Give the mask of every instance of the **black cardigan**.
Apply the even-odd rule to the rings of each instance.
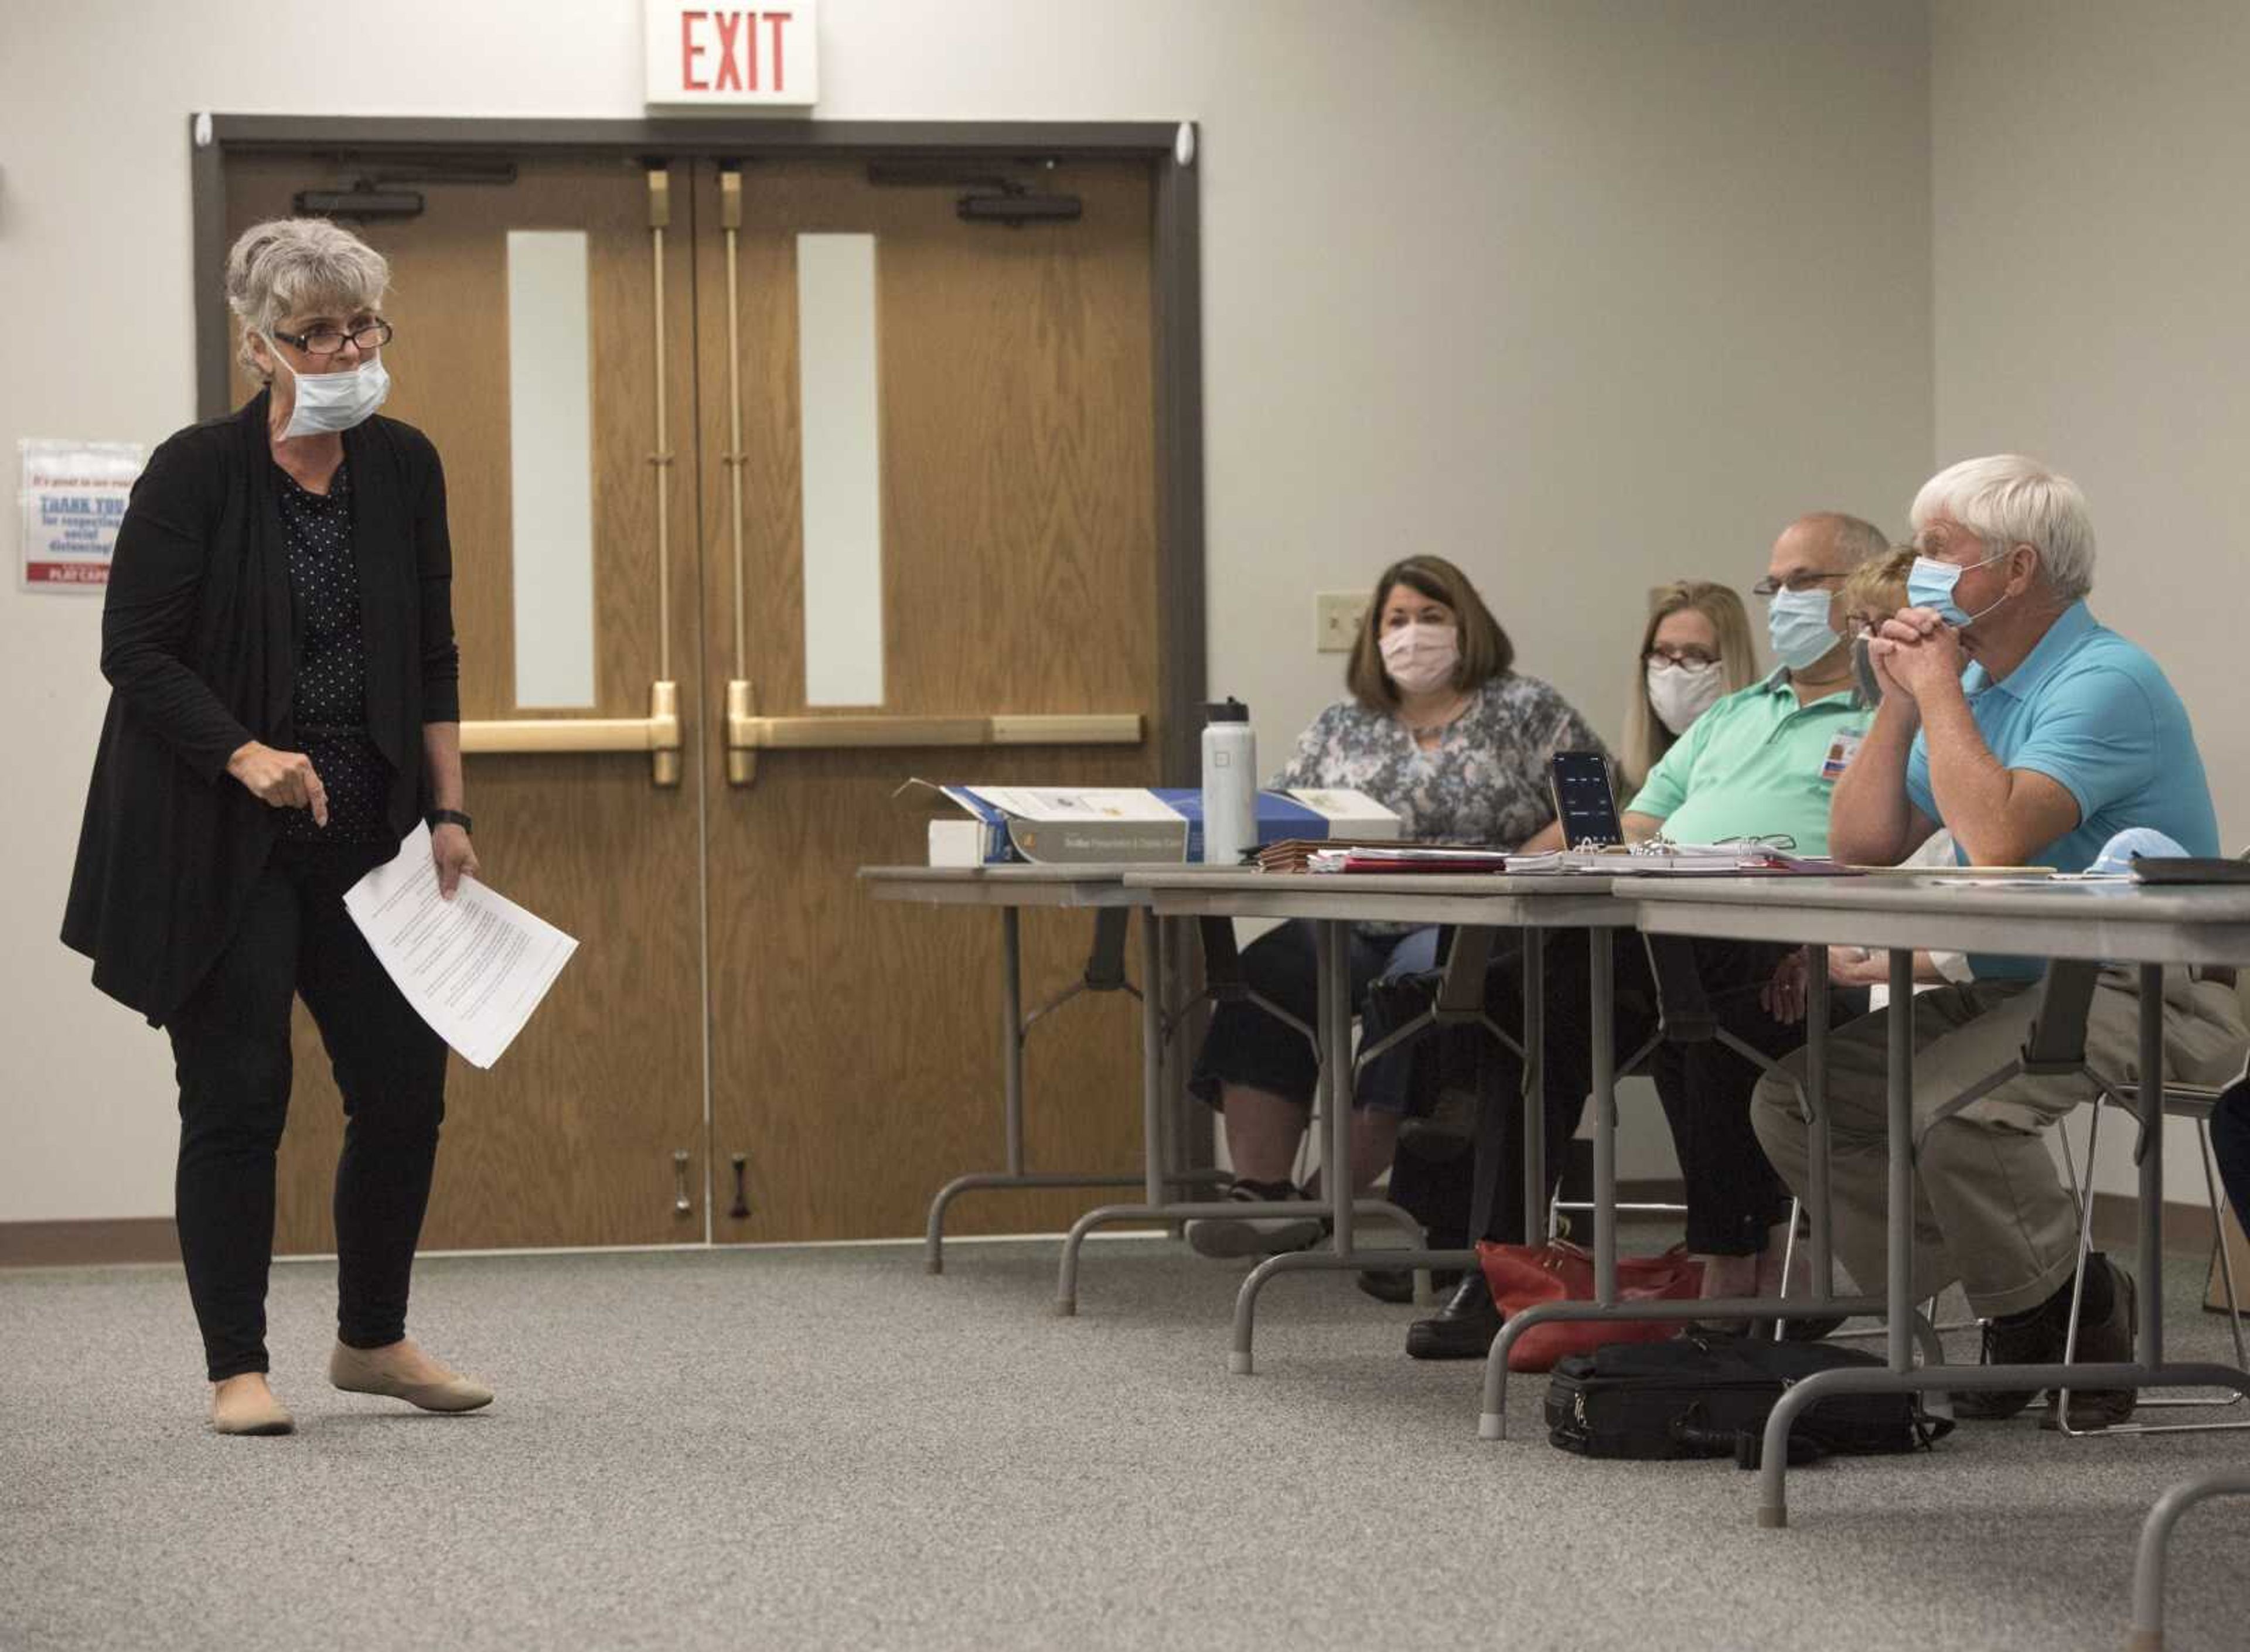
[[[300,623],[294,610],[268,439],[268,398],[263,392],[237,413],[183,430],[158,447],[135,487],[118,534],[103,614],[100,669],[114,688],[95,760],[62,933],[64,943],[93,959],[93,984],[160,1025],[183,1003],[231,937],[276,836],[272,811],[224,771],[229,755],[252,739],[287,750]],[[392,832],[403,836],[424,808],[424,723],[459,720],[458,657],[451,615],[451,556],[442,468],[431,443],[413,427],[378,416],[344,435],[355,497],[353,539],[366,636],[368,733],[394,770],[384,813]]]

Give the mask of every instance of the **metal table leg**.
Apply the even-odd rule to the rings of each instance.
[[[1348,921],[1322,920],[1315,930],[1320,1010],[1319,1045],[1330,1127],[1324,1174],[1329,1180],[1335,1243],[1326,1251],[1290,1253],[1267,1258],[1248,1275],[1237,1296],[1230,1373],[1246,1376],[1254,1370],[1253,1346],[1256,1303],[1266,1284],[1285,1273],[1363,1270],[1370,1266],[1419,1270],[1465,1268],[1477,1265],[1474,1251],[1434,1251],[1421,1248],[1367,1251],[1356,1248],[1354,1220],[1372,1203],[1352,1197],[1351,1132],[1354,1089]],[[1380,1204],[1377,1210],[1400,1217],[1415,1240],[1422,1236],[1420,1226],[1395,1206]]]
[[[1911,1370],[1913,1357],[1907,1314],[1913,1305],[1912,1280],[1915,1163],[1912,1068],[1915,1050],[1913,957],[1911,949],[1894,948],[1888,953],[1888,1000],[1887,1024],[1887,1115],[1888,1136],[1887,1292],[1889,1333],[1888,1339],[1888,1364],[1895,1373]],[[1786,1468],[1785,1435],[1782,1435],[1782,1465]],[[1785,1514],[1770,1524],[1784,1524]]]
[[[2138,1540],[2133,1592],[2133,1621],[2128,1652],[2161,1652],[2164,1645],[2164,1600],[2168,1544],[2179,1518],[2195,1505],[2217,1497],[2250,1495],[2250,1472],[2222,1472],[2199,1476],[2172,1486],[2159,1498],[2144,1521]]]
[[[1023,1032],[1021,1002],[1020,910],[1009,905],[999,910],[1002,934],[1001,989],[1002,1062],[1007,1167],[1003,1173],[970,1173],[946,1184],[934,1198],[928,1217],[925,1258],[926,1272],[942,1273],[942,1225],[948,1207],[959,1194],[975,1188],[1016,1185],[1025,1174]]]
[[[1020,912],[1012,907],[1003,908],[1002,1026],[1007,1172],[1018,1176],[1025,1171],[1023,1032],[1021,1011],[1021,965]]]
[[[1319,924],[1316,937],[1317,968],[1320,980],[1320,1024],[1322,1064],[1330,1076],[1328,1105],[1329,1143],[1323,1171],[1330,1194],[1333,1250],[1338,1256],[1350,1254],[1354,1247],[1353,1215],[1352,1112],[1356,1090],[1351,1047],[1351,1011],[1349,974],[1349,933],[1345,922],[1325,919]]]
[[[1830,1258],[1832,1231],[1829,1163],[1830,1136],[1826,1100],[1826,1059],[1829,998],[1825,948],[1815,947],[1810,961],[1814,972],[1809,998],[1807,1107],[1812,1160],[1805,1204],[1812,1229],[1813,1287],[1810,1296],[1633,1303],[1563,1302],[1543,1304],[1510,1317],[1496,1337],[1486,1362],[1479,1428],[1480,1439],[1508,1439],[1506,1386],[1508,1356],[1517,1339],[1544,1324],[1779,1318],[1791,1316],[1887,1314],[1889,1304],[1873,1296],[1835,1297]],[[1605,1211],[1613,1234],[1616,1201],[1613,1149],[1607,1177],[1603,1174],[1601,1098],[1607,1084],[1609,1132],[1612,1144],[1615,1116],[1614,1071],[1605,1073],[1599,1031],[1606,1021],[1613,1041],[1613,1008],[1605,1016],[1601,988],[1605,977],[1598,973],[1593,980],[1597,1041],[1593,1049],[1598,1124],[1595,1199],[1598,1241]],[[1905,1339],[1910,1351],[1919,1342],[1926,1365],[1943,1364],[1943,1343],[1927,1318],[1910,1307],[1902,1325],[1894,1317],[1893,1340]],[[1597,932],[1593,952],[1603,953],[1605,932]]]
[[[1085,1212],[1065,1237],[1054,1312],[1062,1317],[1075,1316],[1080,1256],[1085,1241],[1098,1228],[1129,1222],[1303,1217],[1307,1208],[1301,1201],[1168,1201],[1164,1181],[1190,1185],[1225,1181],[1224,1173],[1150,1170],[1141,1202],[1105,1206]],[[1327,1105],[1334,1053],[1327,1031],[1331,988],[1340,992],[1344,1064],[1349,1086],[1350,1022],[1348,924],[1315,926],[1316,960],[1336,952],[1336,969],[1321,974],[1318,1001],[1323,1022],[1312,1041],[1321,1062],[1321,1105]],[[1403,1230],[1411,1244],[1422,1238],[1422,1227],[1409,1213],[1388,1201],[1352,1198],[1349,1170],[1350,1125],[1349,1108],[1331,1108],[1330,1159],[1341,1151],[1346,1172],[1340,1188],[1332,1189],[1331,1221],[1339,1199],[1346,1214],[1336,1231],[1346,1236],[1354,1219],[1366,1217],[1391,1222]],[[1333,1264],[1337,1253],[1333,1250],[1269,1258],[1246,1283],[1243,1297],[1251,1302],[1274,1272]],[[1460,1266],[1458,1252],[1432,1253],[1410,1248],[1379,1252],[1380,1266],[1409,1269]],[[1144,1084],[1149,1069],[1145,1056],[1152,1035],[1161,1056],[1166,1038],[1162,998],[1152,996],[1154,1020],[1144,1003]],[[1144,1112],[1153,1105],[1160,1119],[1163,1081],[1159,1077],[1153,1102],[1144,1091]],[[1354,1267],[1369,1265],[1374,1257],[1346,1250]],[[1241,1298],[1238,1300],[1238,1325],[1246,1318]]]
[[[1550,1190],[1547,1182],[1544,1104],[1544,958],[1543,933],[1527,928],[1519,932],[1522,1002],[1522,1176],[1524,1190],[1523,1243],[1536,1247],[1545,1241]]]
[[[2163,1215],[2164,1060],[2164,971],[2160,966],[2143,966],[2139,970],[2139,1051],[2138,1103],[2143,1126],[2137,1145],[2140,1230],[2136,1269],[2140,1276],[2137,1363],[2158,1367],[2164,1364]],[[2094,1167],[2088,1162],[2087,1197],[2091,1203]]]
[[[1830,1119],[1826,1100],[1827,1046],[1832,1009],[1826,946],[1817,945],[1807,949],[1808,983],[1805,1108],[1808,1118],[1808,1172],[1805,1203],[1810,1230],[1810,1252],[1813,1296],[1826,1298],[1834,1288]],[[1784,1270],[1783,1290],[1787,1291],[1787,1276]]]
[[[1912,1068],[1914,1054],[1914,956],[1910,947],[1889,950],[1886,1080],[1888,1144],[1887,1344],[1889,1375],[1902,1380],[1911,1377],[1914,1368],[1912,1270],[1914,1230],[1914,1132]],[[1799,1409],[1778,1403],[1770,1415],[1762,1447],[1759,1527],[1777,1529],[1786,1526],[1785,1478],[1789,1427]]]
[[[1122,933],[1110,925],[1122,924],[1127,915],[1122,909],[1107,909],[1096,916],[1096,942],[1087,977],[1025,1020],[1022,1002],[1020,908],[1002,906],[1001,1023],[1006,1169],[1001,1171],[969,1173],[947,1182],[933,1198],[927,1220],[924,1266],[929,1274],[943,1273],[943,1224],[949,1205],[963,1193],[983,1189],[1018,1190],[1073,1187],[1149,1187],[1158,1174],[1159,1159],[1152,1156],[1140,1175],[1071,1173],[1032,1173],[1025,1168],[1024,1048],[1031,1023],[1082,992],[1124,989],[1122,960]],[[1161,1077],[1151,1089],[1149,1058],[1151,1024],[1162,1050],[1162,991],[1142,990],[1144,1142],[1154,1144],[1156,1138],[1148,1134],[1151,1100],[1161,1101]],[[1152,967],[1149,988],[1161,988],[1161,964]]]
[[[1158,1204],[1165,1200],[1163,1154],[1164,1088],[1167,1070],[1163,1022],[1168,995],[1161,922],[1152,909],[1144,909],[1142,915],[1142,962],[1141,1024],[1144,1191],[1148,1203]]]
[[[1614,931],[1604,926],[1590,931],[1591,1032],[1591,1080],[1596,1118],[1594,1157],[1595,1244],[1595,1304],[1606,1308],[1616,1303],[1616,1131]]]

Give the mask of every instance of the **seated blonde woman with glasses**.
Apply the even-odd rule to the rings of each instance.
[[[1749,686],[1757,678],[1757,662],[1744,604],[1732,588],[1712,581],[1681,580],[1655,589],[1633,663],[1622,743],[1618,750],[1613,781],[1620,799],[1634,795],[1653,769],[1701,714],[1725,696]],[[1565,847],[1558,822],[1523,844],[1525,853]]]
[[[1620,754],[1620,794],[1630,795],[1702,712],[1722,698],[1750,685],[1757,677],[1757,663],[1745,607],[1732,588],[1713,582],[1683,579],[1655,592],[1638,652]]]

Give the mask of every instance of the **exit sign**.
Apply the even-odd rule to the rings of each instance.
[[[810,108],[818,98],[817,0],[781,0],[762,6],[683,3],[680,0],[645,0],[647,104],[675,109],[693,107]]]

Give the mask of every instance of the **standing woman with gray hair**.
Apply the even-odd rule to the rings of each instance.
[[[101,670],[114,688],[95,761],[63,931],[66,943],[93,959],[93,984],[167,1029],[174,1051],[182,1121],[175,1214],[221,1434],[287,1434],[294,1422],[268,1387],[264,1309],[275,1215],[275,1158],[291,1091],[291,998],[303,997],[330,1057],[348,1119],[335,1190],[340,1327],[328,1372],[338,1389],[395,1396],[429,1411],[468,1411],[493,1395],[427,1355],[404,1336],[408,1287],[442,1120],[446,1048],[403,999],[344,911],[342,895],[424,817],[444,894],[478,870],[464,805],[445,480],[435,449],[417,429],[376,415],[387,390],[386,261],[350,232],[321,219],[256,224],[231,250],[225,281],[245,364],[266,383],[239,411],[177,432],[151,456],[119,530],[103,617]]]

